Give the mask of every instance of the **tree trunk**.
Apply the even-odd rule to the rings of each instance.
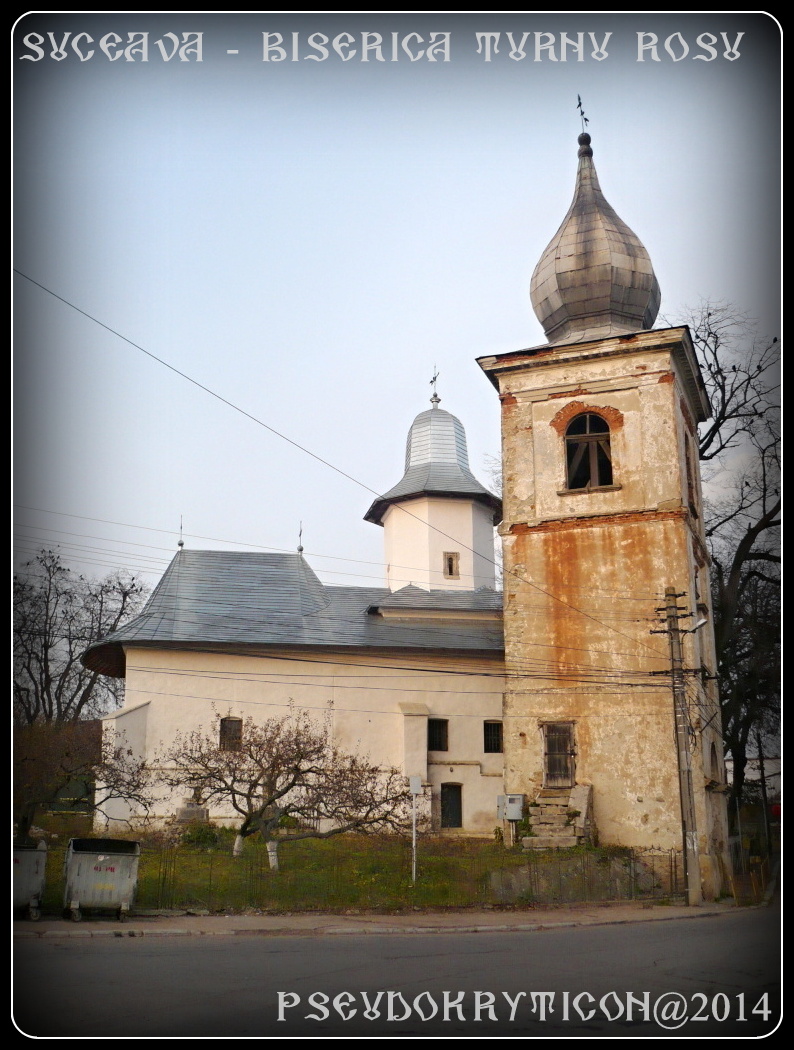
[[[278,856],[278,843],[275,841],[267,841],[267,850],[269,863],[271,871],[279,871]]]
[[[242,834],[238,833],[235,839],[232,852],[233,857],[239,857],[242,852],[243,843],[244,839]]]

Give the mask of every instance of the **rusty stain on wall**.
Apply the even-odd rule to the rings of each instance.
[[[530,532],[549,532],[580,528],[589,529],[599,525],[614,527],[621,524],[643,523],[649,521],[661,521],[674,519],[687,520],[687,512],[682,508],[667,510],[637,511],[611,515],[599,515],[576,517],[541,522],[531,526],[522,522],[515,522],[507,528],[510,534]]]
[[[574,390],[549,393],[549,399],[555,399],[576,396],[591,396],[591,392],[588,390],[580,387]]]
[[[701,417],[704,408],[688,404],[697,383],[679,381],[681,344],[670,333],[645,333],[578,346],[549,347],[543,368],[528,354],[489,360],[486,370],[511,392],[502,414],[503,457],[515,482],[506,497],[503,537],[505,577],[513,581],[505,594],[505,790],[534,798],[544,783],[543,723],[576,722],[575,783],[592,785],[595,822],[602,842],[637,847],[681,848],[680,797],[668,639],[657,635],[666,586],[692,597],[705,550],[701,521],[689,517],[680,422]],[[620,437],[612,445],[615,484],[609,492],[558,493],[559,472],[565,465],[561,439],[572,419],[585,411],[600,415]],[[727,837],[724,801],[704,791],[704,757],[713,741],[721,754],[717,717],[692,740],[698,836],[706,896],[718,893]],[[695,727],[700,709],[716,711],[714,692],[693,676],[687,680]],[[690,667],[709,662],[709,639],[689,636],[684,645]],[[639,367],[638,350],[652,356],[652,372]],[[563,396],[569,399],[556,413],[550,407]],[[526,432],[528,417],[535,421],[536,433]],[[518,400],[520,412],[506,410]]]
[[[696,427],[691,414],[683,398],[679,398],[679,404],[680,410],[689,431],[694,436],[696,433]]]

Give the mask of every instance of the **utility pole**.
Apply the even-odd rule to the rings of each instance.
[[[678,595],[672,587],[665,590],[665,613],[670,646],[672,691],[673,699],[681,813],[684,865],[687,905],[694,906],[702,903],[702,894],[692,778],[691,757],[689,746],[689,723],[686,699],[679,618],[680,614],[677,603]]]

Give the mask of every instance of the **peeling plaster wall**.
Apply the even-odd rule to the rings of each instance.
[[[690,463],[695,500],[688,488],[686,435],[695,436],[695,420],[705,415],[687,331],[678,329],[566,346],[546,347],[480,361],[498,381],[502,411],[504,494],[503,547],[505,575],[505,654],[508,684],[505,700],[505,791],[535,795],[544,784],[544,724],[558,722],[574,723],[576,783],[593,785],[594,815],[601,843],[641,847],[681,848],[681,817],[668,636],[649,632],[664,628],[664,591],[673,586],[695,618],[681,622],[684,628],[709,615],[708,560],[702,528],[698,463]],[[719,891],[719,856],[724,857],[728,837],[724,798],[709,789],[712,744],[722,757],[715,685],[692,673],[686,677],[691,723],[694,727],[693,780],[704,891],[708,897]],[[572,418],[591,411],[608,422],[614,484],[591,490],[567,491],[565,433]],[[715,671],[713,629],[682,636],[685,669]]]
[[[670,669],[666,637],[648,633],[656,625],[670,566],[682,562],[683,529],[674,516],[660,520],[568,524],[563,528],[542,528],[505,537],[505,563],[534,586],[506,579],[506,667],[527,666],[549,676],[533,678],[531,688],[509,689],[504,703],[507,726],[505,784],[506,792],[526,792],[531,798],[543,785],[543,755],[542,722],[575,722],[576,781],[594,785],[594,816],[602,841],[613,844],[674,848],[680,844],[679,800],[672,699],[669,680],[647,673]],[[651,581],[659,579],[659,591],[653,592]]]

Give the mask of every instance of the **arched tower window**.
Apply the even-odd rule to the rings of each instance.
[[[575,417],[567,427],[565,437],[566,446],[567,486],[568,490],[596,488],[613,485],[613,480],[609,426],[602,417],[594,413],[584,413]]]

